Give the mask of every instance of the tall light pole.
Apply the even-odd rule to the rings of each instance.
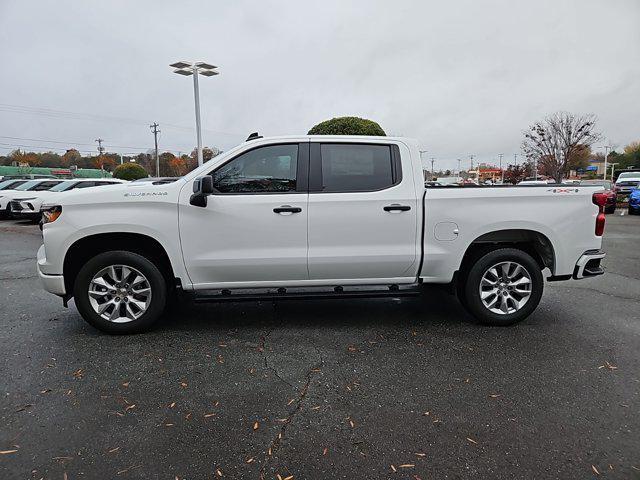
[[[604,155],[604,169],[603,180],[606,180],[607,172],[607,160],[609,152],[609,151],[611,148],[611,146],[609,145],[605,145],[600,148],[603,148],[605,152]]]
[[[501,182],[503,185],[504,181],[504,173],[502,168],[502,164],[503,154],[501,153],[502,154],[498,154],[499,158],[499,162],[500,168],[499,166],[501,173]]]
[[[194,84],[195,113],[196,119],[197,147],[198,166],[203,164],[202,142],[200,112],[199,89],[198,76],[201,75],[209,77],[220,74],[215,69],[219,67],[203,62],[197,62],[193,63],[181,61],[170,65],[170,66],[175,68],[174,73],[186,76],[193,76]]]
[[[433,157],[431,157],[431,178],[433,181],[434,177],[434,166],[435,158]]]
[[[458,177],[462,176],[461,175],[461,159],[458,158],[457,160],[458,164]]]

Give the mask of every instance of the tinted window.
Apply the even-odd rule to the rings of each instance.
[[[215,188],[224,193],[236,193],[287,192],[296,190],[296,183],[298,148],[297,144],[290,144],[286,145],[276,145],[261,147],[242,154],[216,170],[212,174]]]
[[[27,180],[21,180],[17,181],[13,180],[8,180],[0,183],[0,190],[4,190],[13,189],[27,182],[25,181]]]
[[[330,144],[321,144],[322,191],[329,192],[350,192],[379,190],[392,186],[394,182],[391,149],[388,145]]]
[[[74,188],[74,186],[78,183],[74,181],[64,181],[51,188],[50,191],[59,192],[68,190]]]
[[[79,182],[72,188],[75,189],[91,187],[95,186],[95,182],[91,181],[82,181],[84,182]]]
[[[36,185],[29,189],[31,191],[41,191],[48,190],[52,187],[60,183],[60,181],[42,181],[44,182],[40,182]]]

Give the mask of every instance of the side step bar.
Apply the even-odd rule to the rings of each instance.
[[[387,289],[359,290],[357,289],[345,291],[343,287],[336,287],[332,290],[311,291],[309,290],[288,290],[281,287],[275,291],[271,289],[263,291],[231,290],[223,290],[218,293],[210,294],[195,294],[194,301],[198,303],[232,302],[253,301],[308,300],[340,299],[349,298],[383,298],[412,297],[421,295],[421,288],[417,285],[412,285],[407,288],[400,288],[396,285],[392,285]]]

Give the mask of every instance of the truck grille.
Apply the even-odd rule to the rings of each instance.
[[[19,201],[11,201],[10,204],[10,210],[13,212],[18,212],[23,210],[23,208],[20,203]]]

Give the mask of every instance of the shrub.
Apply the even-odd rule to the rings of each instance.
[[[386,134],[379,124],[370,120],[357,117],[338,117],[320,123],[311,128],[308,133],[310,135],[355,135],[378,136],[386,136]]]
[[[119,165],[114,169],[112,177],[125,180],[134,180],[149,177],[146,171],[143,167],[136,163],[124,163]]]

